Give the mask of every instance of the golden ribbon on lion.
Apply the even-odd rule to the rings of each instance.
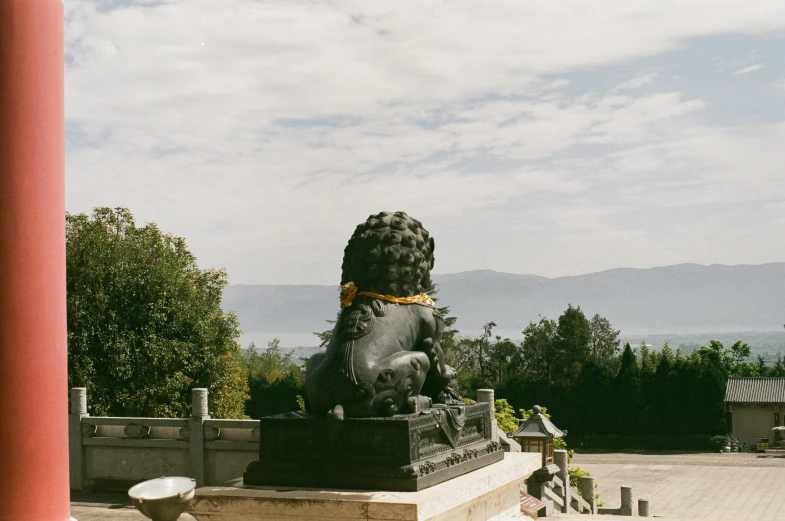
[[[357,295],[362,295],[399,304],[406,304],[423,303],[435,308],[435,303],[427,294],[423,293],[414,296],[404,297],[397,297],[370,292],[362,291],[358,291],[358,288],[351,282],[341,285],[340,299],[342,308],[349,307]]]

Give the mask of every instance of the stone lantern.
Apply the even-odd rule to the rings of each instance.
[[[558,428],[546,417],[541,412],[541,406],[535,405],[532,410],[533,414],[529,418],[522,422],[517,430],[510,436],[520,444],[522,452],[536,452],[542,454],[542,466],[545,467],[553,463],[553,439],[562,437],[566,434]]]

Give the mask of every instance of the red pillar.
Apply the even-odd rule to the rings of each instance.
[[[68,460],[64,190],[63,0],[0,0],[0,521],[66,521],[70,519]]]

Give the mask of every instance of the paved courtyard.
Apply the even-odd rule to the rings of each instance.
[[[652,514],[666,521],[699,520],[726,521],[785,521],[785,457],[765,457],[754,454],[669,453],[663,454],[619,453],[576,454],[571,465],[591,471],[599,483],[599,491],[606,507],[618,507],[620,503],[620,485],[632,485],[636,503],[640,497],[649,499]],[[146,519],[131,506],[125,494],[73,494],[72,499],[72,515],[79,521],[142,521]],[[595,516],[557,516],[558,521],[587,521]],[[598,515],[599,520],[630,519]],[[193,521],[193,517],[184,514],[179,521]]]
[[[620,503],[620,485],[632,485],[636,504],[639,497],[649,499],[651,514],[674,519],[694,519],[720,521],[785,521],[785,458],[750,454],[713,454],[701,453],[683,454],[677,453],[659,454],[608,453],[604,454],[576,454],[571,465],[591,471],[599,484],[599,491],[606,507],[618,507]]]
[[[91,493],[85,494],[71,493],[71,516],[78,521],[149,521],[149,519],[137,511],[131,504],[127,495],[120,493]],[[178,521],[196,521],[192,516],[183,513]]]

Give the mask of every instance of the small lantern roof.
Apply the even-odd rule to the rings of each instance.
[[[510,437],[517,438],[560,438],[564,436],[564,432],[558,428],[546,417],[542,414],[540,406],[535,405],[532,410],[533,414],[523,422],[515,432],[510,435]]]

